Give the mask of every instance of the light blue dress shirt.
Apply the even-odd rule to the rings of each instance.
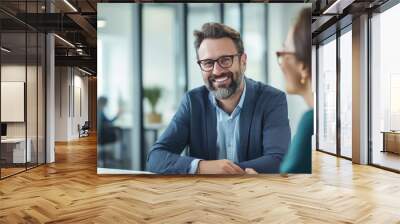
[[[216,108],[217,128],[217,150],[218,148],[217,157],[219,159],[227,159],[236,163],[238,162],[238,158],[237,153],[239,145],[240,145],[239,130],[240,113],[244,102],[246,91],[246,84],[243,79],[244,89],[238,104],[235,108],[233,112],[229,114],[219,107],[217,101],[211,92],[209,94],[209,99]],[[199,163],[201,159],[195,159],[191,162],[191,166],[189,172],[191,174],[195,174],[197,170]]]

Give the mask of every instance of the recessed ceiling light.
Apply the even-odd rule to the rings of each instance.
[[[90,76],[93,75],[87,71],[82,69],[78,67],[78,71],[79,70],[84,73]]]
[[[74,45],[70,42],[60,36],[56,34],[53,35],[68,45],[74,48],[75,48],[75,45]]]
[[[0,47],[1,51],[3,51],[7,53],[10,53],[12,51],[4,47],[1,47],[1,49]]]
[[[343,9],[347,7],[355,1],[353,0],[337,0],[331,4],[322,14],[326,15],[329,14],[341,14],[343,13]]]
[[[104,28],[106,25],[106,21],[104,20],[97,20],[97,27],[100,28]]]
[[[78,12],[78,10],[69,2],[67,1],[69,0],[64,0],[64,1],[73,11]]]

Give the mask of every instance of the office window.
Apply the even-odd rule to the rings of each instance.
[[[178,25],[179,20],[176,18],[181,7],[177,5],[161,5],[144,5],[143,10],[143,87],[145,91],[145,98],[147,89],[160,89],[160,96],[154,109],[156,113],[161,113],[162,117],[160,123],[168,123],[174,114],[177,108],[184,91],[184,79],[180,79],[180,76],[185,76],[180,71],[179,67],[183,67],[183,62],[181,57],[182,53],[178,51],[176,39],[179,39],[182,31]],[[144,109],[145,113],[151,112],[152,108],[149,99],[144,98]],[[164,35],[156,35],[162,33]]]
[[[196,52],[194,45],[194,41],[193,30],[200,30],[203,24],[209,22],[220,22],[220,17],[219,4],[203,3],[200,4],[192,3],[188,5],[188,47],[187,45],[188,51],[188,67],[189,73],[188,80],[189,84],[188,89],[190,90],[197,87],[201,86],[204,84],[201,71],[197,63]]]
[[[141,82],[139,78],[138,51],[131,50],[139,48],[137,32],[139,34],[138,15],[138,4],[119,4],[98,4],[98,21],[101,21],[97,31],[98,83],[98,103],[97,107],[98,111],[97,133],[98,137],[98,168],[132,169],[141,170],[141,135],[140,110],[141,101],[140,97],[141,89]]]
[[[263,7],[259,4],[243,4],[243,19],[244,17],[243,26],[243,39],[245,52],[247,53],[247,57],[246,76],[255,80],[260,81],[266,83],[267,78],[266,71],[266,22],[265,7]],[[257,20],[253,19],[257,17]]]
[[[184,36],[182,27],[183,13],[182,15],[183,4],[146,4],[143,8],[143,82],[144,96],[143,100],[144,110],[143,116],[144,124],[145,142],[146,154],[159,135],[163,132],[175,113],[184,94],[185,88],[185,81],[183,53],[184,49],[182,45]]]
[[[400,100],[399,102],[398,96],[400,96],[400,74],[392,74],[390,78],[391,78],[390,83],[390,129],[393,130],[400,130]]]
[[[223,4],[224,10],[224,24],[228,25],[229,26],[238,31],[240,31],[240,9],[239,4],[235,3],[225,3],[227,4]]]
[[[400,43],[399,45],[400,34],[396,28],[400,19],[400,3],[382,13],[373,15],[371,22],[372,35],[371,64],[372,69],[371,80],[371,116],[372,152],[372,163],[378,165],[393,169],[400,170],[400,107],[399,103],[400,87],[400,64],[398,58],[400,50]]]
[[[352,34],[351,29],[349,31],[340,36],[339,41],[340,39],[340,123],[340,143],[341,155],[350,158],[352,157]]]
[[[318,123],[319,127],[318,140],[318,149],[328,152],[337,154],[336,153],[336,86],[336,40],[333,36],[331,41],[321,44],[318,49],[318,111]]]

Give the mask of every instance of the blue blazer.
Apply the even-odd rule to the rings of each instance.
[[[245,78],[246,84],[246,93],[243,106],[241,110],[239,123],[240,127],[240,146],[238,150],[238,165],[243,169],[248,168],[252,168],[261,173],[279,173],[280,164],[287,151],[290,141],[291,136],[288,117],[287,102],[285,93],[272,87],[250,79]],[[178,110],[170,123],[164,132],[152,147],[148,157],[148,169],[152,172],[167,174],[188,174],[192,160],[196,158],[207,160],[217,160],[217,126],[216,109],[209,99],[209,92],[205,86],[201,86],[186,93],[182,100]],[[186,146],[188,146],[188,151],[187,155],[181,155]]]

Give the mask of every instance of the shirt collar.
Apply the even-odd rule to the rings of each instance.
[[[243,80],[242,80],[244,84],[244,88],[240,99],[238,104],[237,107],[241,108],[243,107],[246,91],[246,81],[244,77],[243,76]]]

